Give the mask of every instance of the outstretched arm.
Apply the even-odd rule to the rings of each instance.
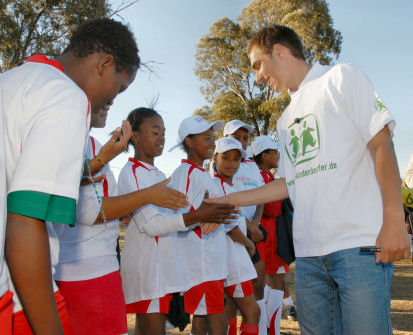
[[[280,178],[270,182],[261,187],[246,191],[232,193],[224,197],[204,200],[209,203],[227,203],[232,204],[239,207],[243,206],[247,206],[268,203],[273,201],[280,200],[284,199],[288,197],[288,192],[286,184],[284,178]]]
[[[405,228],[400,186],[400,179],[398,167],[390,132],[387,125],[369,141],[367,145],[374,163],[376,176],[380,186],[383,205],[383,223],[376,241],[376,247],[380,248],[381,252],[376,254],[376,263],[380,262],[384,263],[393,262],[409,256],[409,244],[407,232]]]

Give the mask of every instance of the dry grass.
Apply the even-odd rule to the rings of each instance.
[[[391,308],[391,312],[394,334],[397,335],[413,335],[413,264],[411,260],[403,260],[394,264],[394,276],[392,280],[392,284],[391,291],[392,295]],[[300,334],[298,322],[283,320],[281,322],[281,333],[286,334]],[[288,286],[295,300],[294,287],[294,282],[293,278],[294,274],[294,266],[292,265],[290,273],[286,276]],[[133,334],[135,319],[131,314],[128,319],[129,334]],[[190,334],[190,325],[184,330],[186,331],[180,332],[177,330],[168,331],[168,334]],[[239,317],[238,323],[242,322]]]

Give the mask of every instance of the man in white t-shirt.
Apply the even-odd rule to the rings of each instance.
[[[106,105],[111,104],[118,93],[126,89],[134,79],[139,65],[138,51],[133,35],[125,25],[110,19],[96,19],[85,23],[75,31],[65,52],[54,60],[42,55],[34,55],[23,64],[0,75],[0,90],[3,102],[0,108],[4,123],[4,134],[7,193],[7,218],[6,255],[12,281],[25,313],[13,316],[13,334],[63,334],[62,324],[67,323],[63,299],[54,294],[52,285],[49,237],[45,222],[49,221],[58,224],[74,224],[76,204],[84,159],[86,137],[89,131],[90,111],[98,111]]]
[[[288,27],[274,25],[263,29],[250,41],[248,53],[258,83],[265,83],[277,93],[289,88],[291,95],[291,103],[278,121],[278,133],[281,145],[279,171],[280,178],[256,190],[230,194],[226,200],[219,200],[242,206],[254,203],[262,203],[290,197],[295,207],[293,227],[296,260],[295,285],[297,300],[298,317],[302,334],[392,334],[390,314],[390,280],[392,273],[391,263],[409,255],[409,243],[403,220],[404,216],[401,199],[399,173],[391,136],[395,123],[383,102],[377,95],[368,79],[358,70],[350,65],[323,66],[316,64],[312,67],[305,62],[302,44],[296,33]],[[361,247],[367,247],[370,252],[361,252]]]

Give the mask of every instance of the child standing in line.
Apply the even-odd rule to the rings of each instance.
[[[200,225],[196,224],[187,232],[178,232],[178,237],[181,245],[180,249],[183,251],[182,262],[187,265],[189,276],[188,284],[191,288],[184,293],[185,313],[194,314],[192,325],[192,333],[198,335],[208,333],[212,335],[226,335],[227,326],[224,302],[224,281],[227,275],[225,231],[221,225],[215,232],[208,235],[203,234]],[[180,191],[186,193],[190,205],[182,211],[186,213],[193,211],[199,207],[206,196],[214,197],[218,194],[219,190],[206,170],[202,167],[204,160],[212,158],[215,147],[214,138],[214,132],[222,129],[223,125],[222,121],[208,122],[199,116],[192,116],[183,120],[179,128],[179,135],[180,143],[171,149],[182,145],[187,155],[187,159],[183,159],[181,164],[172,174],[171,186]]]
[[[111,139],[102,147],[96,139],[90,136],[86,152],[86,168],[84,172],[86,183],[80,187],[78,204],[76,210],[76,225],[72,227],[63,226],[58,232],[60,243],[60,251],[59,260],[54,277],[61,292],[65,299],[69,317],[70,328],[73,334],[101,335],[120,334],[127,333],[127,323],[125,302],[116,251],[117,239],[119,235],[119,218],[126,216],[136,209],[150,203],[176,208],[186,205],[185,196],[161,184],[145,190],[118,196],[115,179],[107,163],[124,150],[132,134],[131,125],[123,120],[122,131],[119,127],[114,133]],[[109,105],[97,112],[91,112],[91,126],[101,128],[105,127]],[[99,171],[92,180],[91,176],[97,167]]]
[[[100,18],[86,22],[74,32],[64,53],[55,59],[40,55],[31,56],[24,64],[3,73],[0,78],[0,90],[3,102],[0,107],[4,123],[4,133],[7,195],[7,241],[5,250],[11,279],[15,288],[15,301],[21,301],[23,312],[14,314],[13,326],[23,324],[22,334],[64,334],[62,324],[67,315],[62,296],[54,292],[50,258],[56,250],[48,240],[53,234],[46,222],[53,222],[54,226],[75,223],[75,214],[85,148],[90,121],[90,112],[97,111],[105,105],[112,103],[117,94],[125,90],[134,79],[140,64],[137,47],[133,35],[125,25],[107,18]],[[4,293],[2,286],[0,294]]]
[[[250,258],[255,254],[256,250],[254,243],[246,236],[247,231],[245,218],[242,215],[236,222],[237,226],[233,227],[226,226],[227,229],[234,228],[226,234],[227,250],[228,276],[225,282],[225,292],[227,296],[236,306],[240,310],[242,317],[241,334],[258,335],[259,329],[258,325],[260,317],[260,309],[255,298],[252,283],[252,279],[256,278],[256,271]],[[238,190],[233,183],[233,177],[241,164],[241,158],[245,158],[245,151],[243,150],[240,142],[230,137],[225,137],[219,139],[216,143],[214,158],[214,162],[216,173],[213,180],[218,184],[224,196]],[[237,335],[236,318],[232,318],[227,321],[235,324],[231,324],[229,335]]]
[[[165,334],[165,321],[169,310],[172,293],[186,291],[190,282],[186,265],[182,260],[179,253],[180,243],[177,232],[188,232],[188,227],[199,222],[211,222],[220,223],[232,217],[231,213],[235,210],[233,206],[209,206],[202,203],[197,210],[183,214],[178,214],[167,209],[151,205],[145,206],[134,212],[131,221],[126,229],[124,250],[121,259],[121,270],[128,313],[135,313],[138,326],[134,329],[136,334],[139,330],[141,335],[160,335]],[[161,156],[164,147],[165,137],[165,129],[162,117],[154,109],[144,108],[138,108],[129,113],[128,120],[132,126],[133,132],[130,143],[134,147],[135,153],[134,158],[130,158],[120,173],[118,186],[120,194],[127,193],[147,188],[166,179],[165,175],[154,166],[155,157]]]
[[[266,309],[264,297],[265,275],[265,255],[263,242],[264,236],[259,226],[263,210],[263,205],[241,207],[241,213],[246,217],[248,237],[256,244],[257,252],[253,259],[254,265],[257,272],[257,278],[253,280],[254,294],[261,311],[260,326],[260,335],[266,335],[267,329]],[[265,184],[257,166],[253,160],[248,159],[244,159],[233,179],[234,182],[240,190],[252,190]],[[223,135],[226,137],[232,137],[236,139],[242,144],[242,148],[246,150],[250,139],[250,135],[255,131],[253,127],[239,120],[235,119],[225,124]],[[227,310],[233,309],[231,320],[236,317],[236,307],[228,305]]]
[[[270,334],[280,334],[280,324],[284,292],[286,289],[284,278],[284,274],[288,272],[289,268],[277,254],[276,216],[281,215],[282,202],[279,200],[264,205],[264,209],[261,223],[268,232],[267,240],[264,242],[266,259],[265,266],[266,279],[268,296],[266,298],[268,326]],[[270,170],[278,167],[278,154],[279,144],[274,142],[269,136],[257,136],[252,143],[251,146],[255,161],[259,167],[265,183],[268,183],[275,179]]]

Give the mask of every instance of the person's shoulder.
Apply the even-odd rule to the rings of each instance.
[[[344,80],[349,79],[360,76],[364,76],[364,75],[361,70],[357,67],[350,63],[340,63],[342,64],[337,64],[330,67],[330,69],[326,72],[326,76],[340,80]]]

